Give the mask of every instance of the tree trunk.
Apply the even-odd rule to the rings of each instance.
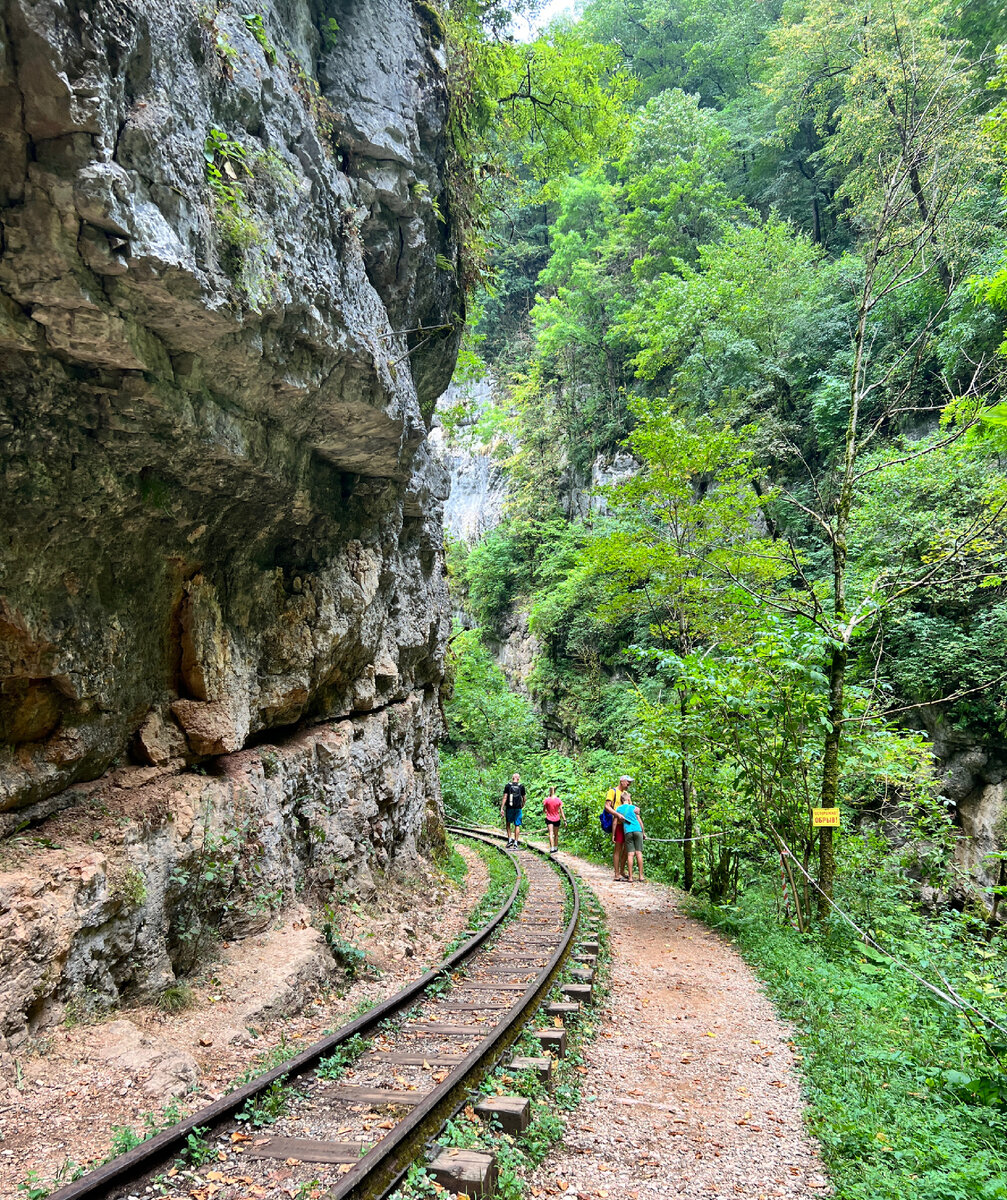
[[[848,651],[845,646],[832,648],[829,671],[829,695],[828,716],[829,726],[824,740],[820,806],[824,808],[835,807],[838,799],[839,771],[839,749],[843,725],[845,678],[848,660]],[[834,829],[822,827],[819,831],[819,890],[817,912],[820,921],[829,915],[835,875]]]
[[[684,871],[683,886],[686,891],[691,891],[694,881],[693,844],[691,840],[693,832],[692,784],[687,759],[683,756],[681,772],[681,778],[683,798],[683,836],[685,840],[683,844]]]

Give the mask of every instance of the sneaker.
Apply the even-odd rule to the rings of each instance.
[[[511,848],[515,845],[512,839],[508,839],[506,843],[506,848]]]

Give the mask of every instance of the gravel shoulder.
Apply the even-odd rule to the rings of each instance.
[[[683,913],[680,893],[665,885],[613,882],[609,869],[563,854],[559,856],[595,890],[607,913],[612,945],[612,988],[602,1013],[602,1033],[587,1049],[582,1086],[583,1102],[573,1116],[562,1145],[544,1162],[532,1181],[532,1196],[569,1195],[585,1200],[659,1197],[716,1198],[822,1197],[831,1191],[815,1144],[803,1126],[804,1102],[796,1070],[791,1030],[779,1019],[751,969],[726,941]]]
[[[33,1169],[41,1180],[52,1181],[67,1159],[89,1168],[108,1155],[116,1126],[145,1132],[145,1118],[162,1113],[164,1104],[177,1096],[180,1114],[192,1111],[226,1093],[237,1076],[282,1043],[298,1050],[346,1021],[360,1005],[377,1003],[442,958],[445,947],[466,926],[468,915],[484,894],[489,877],[481,855],[460,841],[457,846],[469,866],[464,885],[460,890],[431,868],[413,880],[385,880],[380,895],[340,907],[339,934],[366,952],[369,964],[380,968],[380,975],[333,987],[332,962],[306,908],[292,908],[266,932],[220,947],[218,956],[193,983],[194,1005],[183,1013],[169,1015],[147,1005],[121,1009],[96,1023],[62,1025],[44,1032],[18,1060],[18,1085],[0,1089],[0,1200],[19,1196],[18,1187]]]

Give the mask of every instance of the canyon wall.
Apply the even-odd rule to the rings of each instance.
[[[147,812],[133,855],[148,895],[157,893],[155,862],[188,861],[241,810],[257,829],[276,826],[276,890],[289,889],[317,864],[301,826],[317,829],[328,859],[355,871],[367,847],[383,866],[413,855],[425,831],[440,827],[435,750],[447,607],[440,518],[448,477],[426,448],[427,423],[453,369],[463,314],[450,186],[444,46],[435,15],[418,0],[267,0],[256,9],[186,0],[8,0],[0,19],[0,834],[37,830],[39,821],[95,801],[87,781],[99,781],[104,811]],[[171,888],[134,972],[162,981],[171,955]],[[68,925],[48,977],[28,980],[36,1008],[73,985],[74,936]],[[0,938],[25,925],[22,854],[14,877],[0,876]],[[113,914],[103,863],[85,864],[95,921]],[[108,995],[129,982],[130,966],[74,969]],[[273,741],[282,770],[274,777],[241,757]],[[79,928],[82,905],[68,893],[51,911]],[[126,920],[118,960],[128,964],[138,927]]]

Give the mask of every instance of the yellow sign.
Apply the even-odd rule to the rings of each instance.
[[[837,806],[827,808],[813,808],[813,827],[840,828],[840,811]]]

